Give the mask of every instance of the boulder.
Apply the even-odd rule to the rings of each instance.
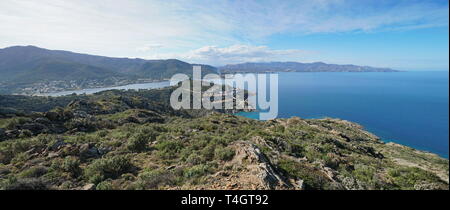
[[[84,111],[75,111],[73,115],[75,118],[87,118],[91,116],[86,112]]]
[[[68,143],[66,143],[62,140],[58,140],[58,141],[51,146],[50,145],[50,150],[55,151],[57,151],[67,144]]]
[[[260,183],[263,189],[268,189],[272,190],[277,189],[288,189],[293,187],[272,165],[270,161],[261,151],[257,146],[251,143],[242,141],[238,141],[233,145],[236,149],[236,154],[232,160],[232,164],[246,166],[247,170],[250,171],[251,176]]]
[[[91,145],[87,144],[82,144],[84,145],[81,145],[79,150],[80,154],[80,157],[83,159],[95,158],[101,156],[101,155],[98,149],[95,147]]]
[[[54,158],[60,156],[60,153],[58,152],[49,152],[47,156],[49,158]]]
[[[95,185],[93,184],[88,184],[84,186],[83,185],[82,190],[94,190],[95,189]]]
[[[296,186],[296,189],[301,190],[305,189],[304,188],[304,181],[300,179],[295,182]]]
[[[47,125],[51,123],[51,121],[49,119],[41,117],[37,118],[32,122],[42,124],[44,125]]]

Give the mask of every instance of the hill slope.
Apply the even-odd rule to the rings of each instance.
[[[130,83],[138,79],[159,80],[168,79],[173,75],[177,73],[192,74],[192,64],[173,59],[167,60],[151,60],[120,58],[114,58],[75,53],[66,51],[53,50],[49,50],[31,46],[18,46],[0,49],[0,83],[4,83],[1,89],[8,89],[19,85],[18,89],[28,87],[26,84],[38,83],[52,81],[83,81],[95,80],[100,85],[105,84],[104,80],[129,80]],[[217,70],[213,67],[202,64],[204,73],[211,73]]]
[[[297,118],[260,121],[209,111],[198,113],[171,110],[168,98],[173,88],[166,88],[161,90],[131,91],[108,91],[89,96],[71,96],[52,98],[39,97],[9,96],[1,99],[6,108],[24,110],[20,113],[5,113],[0,116],[0,189],[72,189],[76,190],[141,189],[252,189],[353,190],[358,189],[448,189],[448,160],[435,155],[392,143],[384,143],[355,123],[336,119],[313,119],[309,120]],[[49,111],[27,114],[28,103],[46,105],[40,109]],[[42,102],[51,99],[50,103]]]

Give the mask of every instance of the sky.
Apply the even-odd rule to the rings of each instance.
[[[199,63],[217,66],[246,62],[292,61],[301,62],[319,62],[387,67],[400,70],[449,70],[449,0],[282,0],[140,0],[0,0],[0,48],[19,45],[32,45],[49,49],[67,50],[76,52],[107,56],[152,59],[178,59],[192,63]]]

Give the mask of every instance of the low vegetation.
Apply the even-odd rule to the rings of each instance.
[[[33,103],[34,98],[8,98],[8,108],[3,103],[1,108],[17,110],[0,117],[0,188],[5,190],[24,189],[75,189],[115,190],[122,189],[140,190],[147,189],[294,189],[317,190],[354,189],[448,189],[448,160],[403,146],[383,143],[375,136],[363,130],[359,125],[338,119],[322,119],[306,120],[298,118],[258,121],[227,114],[207,111],[193,112],[171,110],[166,97],[170,94],[170,89],[144,91],[108,91],[89,96],[69,96],[69,102],[64,98],[35,98],[39,101],[49,100],[60,101],[34,111],[27,103]]]

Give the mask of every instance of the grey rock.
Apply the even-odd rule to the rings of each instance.
[[[46,156],[49,158],[52,158],[60,156],[61,155],[57,152],[48,152],[50,153]]]
[[[176,166],[173,165],[173,166],[166,167],[166,170],[171,170],[175,168]]]
[[[102,156],[106,154],[112,150],[113,149],[109,148],[104,147],[102,148],[98,148],[98,153]]]
[[[88,144],[84,144],[80,146],[80,157],[84,159],[93,158],[101,156],[98,149],[95,147]]]
[[[82,190],[94,190],[95,189],[95,185],[93,184],[88,184],[84,186],[83,185]]]
[[[74,113],[74,117],[77,118],[88,118],[90,115],[84,111],[75,111]]]
[[[277,172],[270,161],[261,151],[256,145],[246,142],[240,141],[236,143],[237,148],[236,152],[235,159],[243,160],[245,159],[251,165],[255,166],[254,170],[253,170],[256,175],[261,181],[262,185],[267,189],[279,189],[285,187],[293,187],[285,178]]]
[[[59,140],[57,142],[53,144],[50,148],[50,150],[55,151],[59,150],[61,148],[66,145],[68,144],[64,142],[65,141]]]
[[[300,179],[298,180],[297,180],[295,184],[296,184],[296,189],[303,190],[304,188],[304,181]]]
[[[37,118],[33,121],[36,123],[38,123],[42,124],[47,125],[51,123],[51,121],[46,118],[40,117],[41,118]]]

